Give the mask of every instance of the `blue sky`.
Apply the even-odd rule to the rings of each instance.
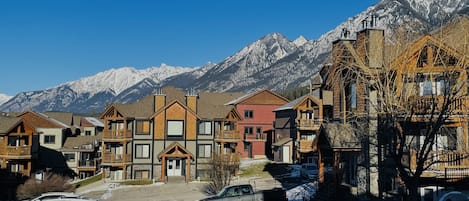
[[[308,39],[316,39],[348,18],[357,14],[374,4],[378,0],[336,0],[332,1],[314,0],[171,0],[164,1],[78,0],[56,0],[26,1],[6,0],[0,2],[0,67],[2,74],[0,78],[0,93],[12,95],[22,91],[40,90],[113,68],[130,66],[141,69],[153,66],[158,66],[162,63],[178,66],[201,66],[210,61],[217,63],[254,41],[269,33],[278,32],[293,40],[302,34]]]

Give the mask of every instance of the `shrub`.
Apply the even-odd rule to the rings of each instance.
[[[39,181],[34,178],[29,179],[23,184],[18,187],[17,192],[17,199],[23,199],[32,198],[40,195],[47,192],[73,192],[75,189],[74,185],[68,183],[69,179],[70,178],[55,174],[44,174],[44,181]]]

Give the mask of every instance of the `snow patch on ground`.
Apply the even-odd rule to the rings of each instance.
[[[313,197],[314,199],[314,196],[318,189],[318,185],[317,181],[314,182],[306,183],[291,189],[286,192],[288,200],[291,201],[307,201],[312,200]]]
[[[249,159],[245,158],[247,159],[241,159],[240,164],[240,168],[243,169],[256,164],[266,163],[271,162],[267,159]]]

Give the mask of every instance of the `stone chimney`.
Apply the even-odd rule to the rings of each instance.
[[[362,21],[362,30],[357,33],[357,37],[356,46],[357,53],[364,61],[366,66],[370,68],[382,68],[384,64],[384,30],[378,28],[377,21],[377,16],[372,15],[370,20],[366,19]]]

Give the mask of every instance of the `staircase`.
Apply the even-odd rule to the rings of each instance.
[[[174,183],[183,183],[187,182],[185,180],[185,176],[168,176],[166,181],[168,182],[165,182],[169,184]]]

